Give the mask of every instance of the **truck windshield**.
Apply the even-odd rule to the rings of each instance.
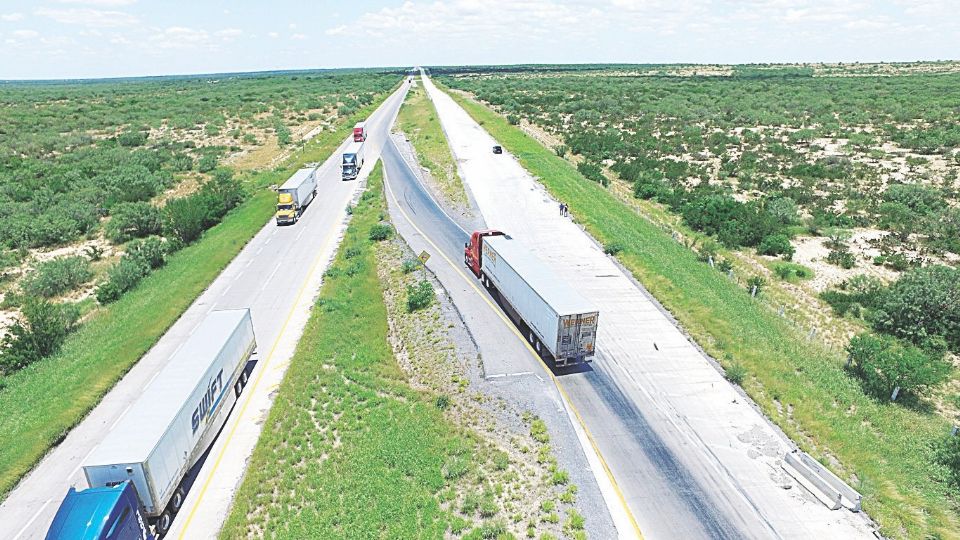
[[[344,154],[343,157],[343,164],[346,165],[351,165],[355,163],[356,159],[356,155],[354,154]]]
[[[278,205],[278,210],[283,211],[293,210],[293,205],[289,204],[284,204],[282,205]]]

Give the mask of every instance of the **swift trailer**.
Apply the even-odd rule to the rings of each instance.
[[[277,225],[288,224],[295,224],[306,208],[315,197],[317,192],[317,176],[315,168],[304,168],[299,170],[278,189],[278,197],[276,219]]]
[[[207,449],[225,422],[247,380],[246,364],[257,345],[249,309],[211,311],[114,427],[82,464],[89,489],[78,491],[71,486],[47,533],[47,539],[132,540],[153,538],[149,525],[154,527],[157,539],[168,532],[174,516],[180,509],[185,498],[183,479]]]
[[[346,148],[342,156],[342,179],[343,181],[356,179],[364,163],[364,142],[350,142]]]
[[[354,142],[361,142],[365,141],[367,137],[367,133],[365,127],[365,122],[358,122],[353,129],[353,138]]]
[[[496,230],[475,231],[465,246],[465,263],[488,289],[495,289],[507,306],[525,326],[526,338],[541,357],[553,357],[556,367],[591,361],[594,354],[599,313],[596,307],[553,273],[520,242]]]

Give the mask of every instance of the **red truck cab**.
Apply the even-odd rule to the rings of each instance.
[[[365,141],[367,135],[365,128],[365,122],[359,122],[354,126],[353,133],[353,138],[354,142],[361,142]]]
[[[473,272],[476,277],[481,277],[482,253],[482,238],[488,236],[502,236],[506,234],[498,230],[490,229],[485,230],[479,230],[472,233],[469,242],[465,243],[464,250],[464,260],[467,267]]]

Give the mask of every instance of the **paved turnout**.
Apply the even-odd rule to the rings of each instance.
[[[192,486],[167,538],[213,538],[220,528],[272,402],[272,396],[283,375],[305,325],[326,265],[331,260],[346,224],[345,206],[357,194],[361,181],[340,181],[339,149],[319,169],[318,195],[295,226],[278,227],[271,219],[253,239],[157,343],[105,397],[99,405],[11,492],[0,508],[0,538],[21,539],[42,538],[69,486],[87,487],[80,465],[162,368],[174,352],[210,310],[250,307],[258,344],[249,383],[203,463],[191,474]],[[404,84],[368,119],[367,155],[361,182],[373,167],[408,87]]]
[[[557,375],[592,433],[646,538],[757,538],[866,537],[870,531],[865,518],[847,511],[829,511],[780,471],[779,461],[792,444],[727,381],[632,279],[622,271],[578,225],[559,215],[557,202],[509,154],[495,155],[490,150],[495,141],[448,96],[426,79],[426,87],[435,105],[464,179],[488,226],[504,230],[523,242],[562,277],[601,308],[597,358],[590,369]]]

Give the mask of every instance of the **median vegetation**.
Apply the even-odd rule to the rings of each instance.
[[[396,124],[397,128],[405,134],[415,149],[419,164],[429,172],[441,194],[452,207],[465,210],[468,206],[466,193],[434,106],[417,78],[418,84],[408,92],[406,99],[399,113]]]
[[[618,247],[612,253],[667,307],[699,344],[736,376],[748,393],[791,438],[863,493],[865,510],[880,523],[883,534],[896,537],[953,537],[960,528],[954,486],[960,445],[948,438],[950,424],[921,402],[891,402],[884,394],[898,378],[880,365],[860,361],[867,356],[900,365],[924,363],[921,356],[945,349],[941,342],[952,339],[943,326],[918,328],[915,320],[907,330],[893,330],[910,344],[866,337],[852,344],[849,368],[845,353],[815,343],[716,269],[714,264],[699,262],[695,253],[612,195],[598,183],[585,179],[573,165],[511,125],[503,116],[456,92],[454,98],[560,200],[570,201],[576,218],[602,245]],[[715,218],[714,209],[745,208],[731,205],[727,199],[709,196],[695,202]],[[881,326],[908,319],[913,311],[886,311],[876,319]],[[942,370],[938,368],[916,380],[919,392]],[[943,337],[920,348],[916,336],[930,336],[934,331]],[[766,235],[756,239],[774,249],[781,242]],[[891,291],[885,298],[895,306],[905,296]],[[711,221],[704,226],[718,226],[717,235],[726,230],[720,221]],[[910,286],[903,294],[921,289]],[[733,237],[730,244],[745,244]]]
[[[119,234],[136,237],[158,225],[169,236],[164,240],[152,236],[127,242],[125,254],[105,270],[96,295],[109,305],[92,309],[78,327],[73,313],[65,311],[57,316],[30,317],[34,313],[47,314],[51,309],[24,310],[10,340],[21,340],[27,353],[9,357],[0,374],[0,440],[0,496],[5,495],[33,465],[99,402],[105,393],[142,357],[273,215],[277,194],[265,188],[283,181],[305,163],[325,160],[349,132],[355,122],[367,117],[387,95],[381,94],[350,116],[336,121],[336,128],[322,132],[275,169],[232,176],[227,171],[215,173],[216,161],[208,170],[215,177],[192,194],[183,196],[183,216],[160,212],[160,224],[135,225]],[[37,331],[62,321],[67,332],[44,330],[57,339],[49,340]],[[26,346],[33,341],[60,346],[38,351]],[[241,203],[235,194],[244,192],[251,194]],[[99,261],[100,253],[90,253],[87,258]],[[226,202],[240,203],[231,210]],[[27,340],[16,337],[28,333]]]
[[[381,170],[379,165],[370,176],[368,189],[355,208],[340,251],[328,271],[318,300],[282,384],[222,534],[223,538],[244,538],[269,531],[295,538],[322,536],[345,537],[440,538],[450,526],[448,514],[441,509],[437,493],[460,481],[474,457],[474,443],[451,425],[431,398],[408,387],[387,340],[387,315],[378,278],[375,246],[381,239],[369,234],[385,211],[381,190]]]

